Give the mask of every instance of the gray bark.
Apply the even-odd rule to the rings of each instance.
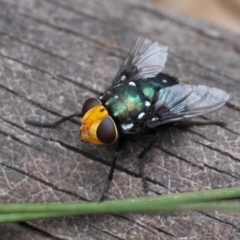
[[[204,119],[217,120],[227,122],[227,127],[208,126],[199,128],[195,127],[188,131],[170,130],[162,136],[145,158],[145,169],[149,187],[155,191],[148,195],[204,190],[239,185],[240,175],[240,120],[240,66],[239,37],[221,29],[168,13],[151,5],[147,5],[137,0],[102,1],[58,0],[28,1],[0,0],[0,169],[1,203],[58,202],[97,200],[101,195],[115,146],[109,147],[101,147],[80,143],[79,138],[79,126],[77,121],[68,121],[55,129],[44,129],[28,126],[24,122],[25,118],[43,121],[52,121],[80,110],[86,98],[95,96],[97,92],[105,89],[110,84],[118,69],[122,60],[137,37],[144,36],[170,46],[173,66],[172,73],[185,82],[221,88],[230,94],[230,100],[221,110],[207,115]],[[115,215],[72,217],[0,226],[1,240],[16,239],[188,239],[240,239],[239,214],[193,213],[178,213],[170,215],[153,214],[149,215]],[[144,196],[138,165],[137,154],[142,150],[142,144],[130,144],[119,160],[109,192],[108,199],[118,199]],[[58,140],[82,150],[82,155],[66,149],[49,138]]]

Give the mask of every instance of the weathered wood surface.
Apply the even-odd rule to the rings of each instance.
[[[79,138],[79,125],[75,122],[69,121],[54,130],[40,129],[25,125],[24,119],[53,120],[80,110],[84,101],[109,85],[126,53],[138,36],[145,36],[171,46],[173,66],[177,68],[177,75],[187,82],[219,87],[230,93],[231,97],[228,104],[219,111],[208,115],[207,118],[225,121],[229,124],[225,127],[210,126],[199,128],[193,128],[189,131],[167,134],[161,138],[147,156],[145,168],[149,185],[156,193],[164,194],[240,185],[240,180],[240,135],[240,42],[238,36],[158,10],[135,1],[85,1],[73,0],[69,1],[57,0],[28,1],[0,0],[0,170],[0,199],[1,203],[40,202],[60,202],[99,199],[114,148],[98,147],[80,143]],[[177,213],[173,215],[139,215],[75,217],[0,226],[0,240],[17,239],[188,239],[240,239],[240,215],[226,215],[215,212],[210,214],[196,213]],[[130,198],[144,195],[136,156],[141,150],[140,146],[132,143],[117,163],[117,167],[109,193],[109,198]],[[83,151],[83,155],[70,151],[55,143],[48,141],[49,138],[58,139]]]

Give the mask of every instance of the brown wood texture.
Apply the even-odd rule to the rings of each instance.
[[[145,158],[145,169],[148,182],[153,191],[148,195],[193,191],[240,185],[240,69],[239,36],[198,22],[168,13],[136,0],[129,1],[125,0],[113,1],[56,0],[28,1],[0,0],[0,187],[0,203],[92,201],[99,199],[114,151],[114,147],[99,147],[88,144],[84,144],[79,141],[79,126],[77,121],[68,121],[55,129],[43,129],[29,126],[24,123],[25,119],[44,121],[52,121],[80,110],[84,101],[109,85],[125,55],[137,37],[144,36],[170,46],[171,52],[170,58],[177,75],[184,81],[194,84],[202,84],[222,88],[231,95],[229,102],[220,110],[205,117],[209,119],[228,122],[227,127],[208,126],[199,128],[193,127],[188,131],[170,130],[162,136]],[[177,213],[170,215],[153,214],[86,216],[64,218],[15,224],[0,225],[0,240],[59,239],[222,239],[240,239],[240,214],[205,213],[195,212],[193,213]],[[140,144],[130,144],[119,160],[109,192],[109,199],[118,199],[144,196],[138,165],[137,155],[145,141]],[[49,138],[56,139],[81,150],[82,154],[68,150]]]

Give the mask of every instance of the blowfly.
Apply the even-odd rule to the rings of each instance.
[[[164,73],[164,69],[168,55],[168,47],[144,38],[139,38],[135,43],[124,61],[112,82],[111,86],[97,97],[87,99],[83,105],[81,113],[76,113],[61,119],[53,123],[40,123],[32,121],[25,121],[29,124],[40,127],[52,128],[57,126],[61,123],[74,117],[82,117],[82,124],[80,128],[80,140],[86,143],[91,143],[99,145],[108,144],[112,144],[118,141],[116,152],[111,162],[111,168],[100,200],[104,200],[108,191],[113,175],[117,158],[119,154],[126,146],[128,141],[143,135],[155,135],[139,155],[139,168],[143,183],[144,189],[147,190],[147,184],[144,173],[143,164],[143,157],[151,148],[159,136],[158,127],[165,124],[173,123],[212,112],[222,107],[229,98],[229,95],[223,90],[202,85],[195,85],[179,83],[176,78]],[[222,125],[225,123],[215,121],[209,122],[190,122],[185,125],[204,125],[211,124]]]

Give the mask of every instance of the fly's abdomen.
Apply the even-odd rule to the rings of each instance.
[[[150,80],[145,79],[145,80],[140,81],[136,84],[140,91],[141,90],[144,95],[147,101],[148,100],[151,104],[157,97],[157,91],[160,87],[158,83],[154,80],[156,79]]]
[[[143,93],[146,99],[147,100],[151,103],[156,102],[154,101],[158,100],[158,94],[160,89],[166,87],[172,86],[178,84],[178,80],[163,73],[159,73],[156,77],[153,78],[143,79],[140,81],[136,81],[137,86]]]

